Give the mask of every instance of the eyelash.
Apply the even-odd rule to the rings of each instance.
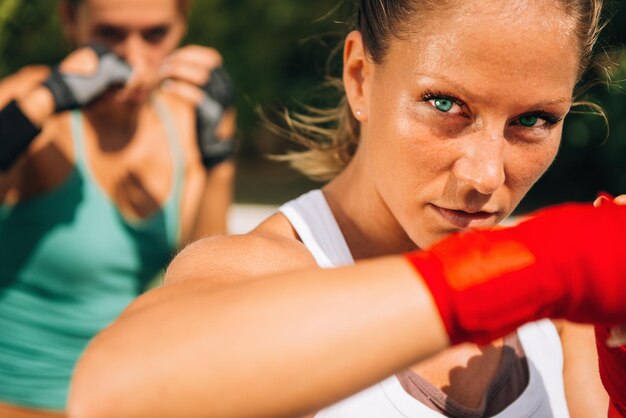
[[[536,112],[531,112],[520,116],[515,119],[518,120],[525,117],[536,117],[545,121],[547,125],[551,126],[555,125],[560,122],[563,118],[551,113],[543,111],[538,111]]]
[[[434,100],[441,99],[450,101],[462,108],[462,109],[467,107],[464,102],[452,95],[447,93],[435,91],[428,91],[422,95],[422,101],[427,102]],[[549,127],[551,127],[562,121],[563,118],[549,112],[541,111],[537,111],[531,112],[518,116],[515,120],[518,121],[522,118],[535,117],[544,120]],[[529,129],[538,128],[536,127],[525,127],[519,123],[517,124]]]
[[[465,103],[459,99],[449,94],[441,92],[435,91],[427,91],[422,97],[422,101],[427,102],[438,99],[442,99],[450,101],[462,108],[465,107]]]

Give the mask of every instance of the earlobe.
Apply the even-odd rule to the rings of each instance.
[[[344,54],[343,79],[346,96],[354,117],[360,122],[366,122],[368,114],[368,109],[366,97],[367,89],[367,85],[369,78],[371,62],[367,59],[361,33],[358,31],[352,31],[346,38],[344,46]]]

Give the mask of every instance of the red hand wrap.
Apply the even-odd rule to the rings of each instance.
[[[468,231],[448,237],[428,251],[411,253],[406,256],[418,271],[430,289],[452,342],[457,343],[467,341],[485,343],[508,334],[526,322],[548,317],[563,318],[574,321],[609,324],[626,323],[626,208],[611,204],[596,208],[585,205],[570,204],[543,210],[529,220],[511,228],[488,231]]]
[[[610,348],[606,345],[606,341],[609,336],[609,333],[606,327],[596,326],[596,342],[598,353],[600,374],[602,382],[608,393],[611,399],[608,418],[626,418],[626,347]]]

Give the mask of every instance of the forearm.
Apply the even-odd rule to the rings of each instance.
[[[191,241],[209,236],[227,233],[227,221],[228,211],[232,202],[233,196],[233,187],[235,175],[235,164],[231,161],[225,161],[208,170],[205,177],[204,193],[201,197],[193,230],[191,236]]]
[[[31,142],[38,136],[41,131],[40,127],[44,120],[50,116],[54,110],[53,100],[49,91],[44,87],[39,86],[16,100],[11,102],[0,111],[0,170],[6,170],[10,168],[20,155],[22,155],[28,148]]]
[[[608,327],[598,326],[596,329],[596,342],[598,355],[600,374],[603,384],[610,398],[609,417],[611,418],[626,417],[626,346],[610,347],[606,344],[611,334]]]
[[[39,126],[49,117],[54,113],[54,99],[50,91],[45,87],[39,86],[16,101],[24,114],[34,125]]]
[[[594,417],[605,418],[608,405],[608,397],[600,381],[593,326],[571,323],[565,321],[561,332],[564,360],[564,375],[565,392],[569,410],[572,418],[590,418]]]
[[[78,366],[70,407],[76,417],[213,416],[223,417],[296,416],[339,400],[448,346],[449,342],[485,342],[504,336],[526,322],[548,317],[595,323],[622,323],[626,315],[626,294],[621,291],[626,275],[623,262],[626,209],[611,205],[596,209],[582,205],[566,205],[541,212],[535,217],[509,230],[473,231],[451,236],[427,251],[361,262],[346,268],[284,274],[216,291],[202,280],[180,281],[139,300],[116,324],[97,337]],[[185,268],[175,268],[169,274],[185,273]]]
[[[375,382],[447,346],[447,337],[429,293],[406,262],[399,258],[389,258],[344,269],[305,272],[261,280],[217,292],[201,292],[201,283],[176,285],[158,290],[143,297],[160,299],[160,303],[150,303],[130,309],[111,327],[95,339],[78,365],[70,399],[70,412],[76,417],[217,416],[221,417],[296,416],[334,402]],[[116,405],[110,411],[104,405]]]

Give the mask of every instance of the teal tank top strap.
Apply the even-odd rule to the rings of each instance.
[[[171,244],[175,249],[179,246],[181,238],[180,233],[180,208],[184,178],[184,168],[185,162],[179,136],[175,124],[168,107],[163,100],[154,99],[153,102],[157,113],[165,129],[167,138],[169,143],[173,158],[174,166],[174,177],[172,193],[166,204],[165,210],[168,215],[166,218],[168,236],[172,238]]]
[[[76,168],[83,174],[87,176],[88,171],[84,141],[85,139],[82,114],[79,109],[71,110],[71,125],[72,139],[75,156],[74,156]],[[88,176],[84,178],[90,178]]]

